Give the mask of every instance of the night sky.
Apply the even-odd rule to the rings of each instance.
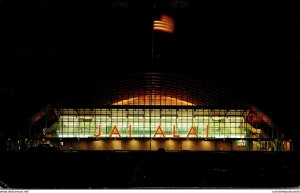
[[[86,87],[92,87],[98,83],[113,81],[126,74],[141,72],[162,72],[183,74],[233,93],[257,106],[267,114],[294,139],[300,139],[299,108],[299,95],[300,81],[298,68],[300,59],[299,32],[300,16],[299,11],[300,5],[292,1],[240,0],[227,1],[215,0],[194,1],[190,0],[120,0],[90,1],[68,0],[0,0],[0,93],[1,125],[2,135],[17,135],[15,131],[26,125],[26,120],[46,104],[57,101],[63,96],[80,92]],[[175,19],[175,30],[173,34],[152,31],[153,19],[157,19],[162,14],[166,14]]]

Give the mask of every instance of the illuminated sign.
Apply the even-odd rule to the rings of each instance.
[[[155,134],[154,132],[153,138],[157,138],[157,136],[159,136],[163,138],[169,137],[170,138],[180,138],[181,136],[176,133],[176,128],[174,124],[172,134],[173,135],[167,136],[166,135],[160,125],[156,128]],[[122,137],[116,125],[115,124],[111,132],[110,133],[109,138],[122,138]],[[189,138],[190,136],[194,136],[194,137],[198,138],[198,134],[194,126],[192,126],[188,132],[186,137]],[[94,134],[94,137],[97,141],[100,136],[101,138],[101,125],[99,125],[98,132],[97,134]],[[130,124],[128,129],[130,131],[126,137],[132,138],[132,129]],[[205,127],[208,128],[208,125]]]

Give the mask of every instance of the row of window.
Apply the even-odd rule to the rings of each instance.
[[[232,138],[259,137],[262,132],[260,121],[250,122],[247,118],[249,111],[233,109],[234,110],[216,109],[57,109],[57,113],[59,117],[58,122],[49,127],[46,132],[51,137],[92,137],[96,136],[103,137],[155,137],[161,137],[165,136],[170,137],[177,135],[181,137],[200,137],[223,138]],[[155,135],[156,131],[159,133]],[[160,127],[159,131],[156,130]]]
[[[86,108],[82,109],[78,108],[80,109],[57,109],[60,115],[74,115],[85,118],[86,117],[91,117],[97,115],[108,116],[113,117],[132,116],[141,115],[146,117],[153,116],[169,116],[167,115],[184,117],[188,116],[190,117],[193,116],[221,116],[225,117],[236,116],[244,116],[248,114],[250,112],[247,110],[243,110],[233,109],[229,110],[223,109],[84,109]]]
[[[154,119],[150,121],[145,121],[145,119],[129,120],[121,119],[112,121],[112,119],[104,119],[98,122],[94,121],[71,121],[69,116],[67,120],[62,116],[57,125],[57,135],[60,137],[92,137],[98,134],[102,137],[108,137],[115,132],[120,134],[113,134],[113,136],[134,137],[149,137],[150,133],[152,137],[154,136],[156,131],[160,133],[156,137],[171,136],[175,134],[184,137],[205,137],[212,137],[221,138],[225,137],[234,138],[242,138],[248,136],[253,132],[251,125],[247,123],[245,123],[242,117],[236,117],[234,122],[213,122],[206,119],[207,122],[198,122],[185,119],[175,121],[171,119],[166,119],[162,121],[159,119]],[[260,134],[260,130],[253,130]],[[159,126],[161,130],[157,131]],[[195,133],[189,135],[189,132]],[[198,121],[202,119],[197,119]]]

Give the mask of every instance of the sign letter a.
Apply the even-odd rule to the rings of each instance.
[[[188,138],[190,134],[191,135],[195,135],[198,139],[198,135],[196,130],[194,126],[192,126],[187,135]]]
[[[158,126],[156,131],[154,135],[154,138],[156,138],[156,135],[162,135],[164,139],[165,137],[165,135],[160,126]]]
[[[109,137],[112,137],[113,134],[117,134],[121,139],[121,136],[116,126],[116,124],[113,128]]]

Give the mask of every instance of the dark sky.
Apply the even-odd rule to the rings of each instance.
[[[38,109],[62,96],[98,82],[113,80],[125,74],[154,71],[159,72],[173,72],[190,76],[196,80],[214,84],[225,90],[229,90],[257,105],[262,109],[282,127],[285,127],[290,135],[299,136],[300,126],[298,122],[299,94],[299,77],[297,68],[300,60],[299,33],[300,16],[299,11],[300,6],[293,1],[239,0],[228,1],[218,0],[204,0],[200,1],[184,0],[112,0],[90,1],[68,0],[0,0],[0,50],[1,62],[0,73],[2,124],[11,119],[12,115],[21,119],[29,117]],[[162,14],[167,14],[175,19],[175,30],[173,34],[166,34],[152,31],[153,18],[157,18]]]

